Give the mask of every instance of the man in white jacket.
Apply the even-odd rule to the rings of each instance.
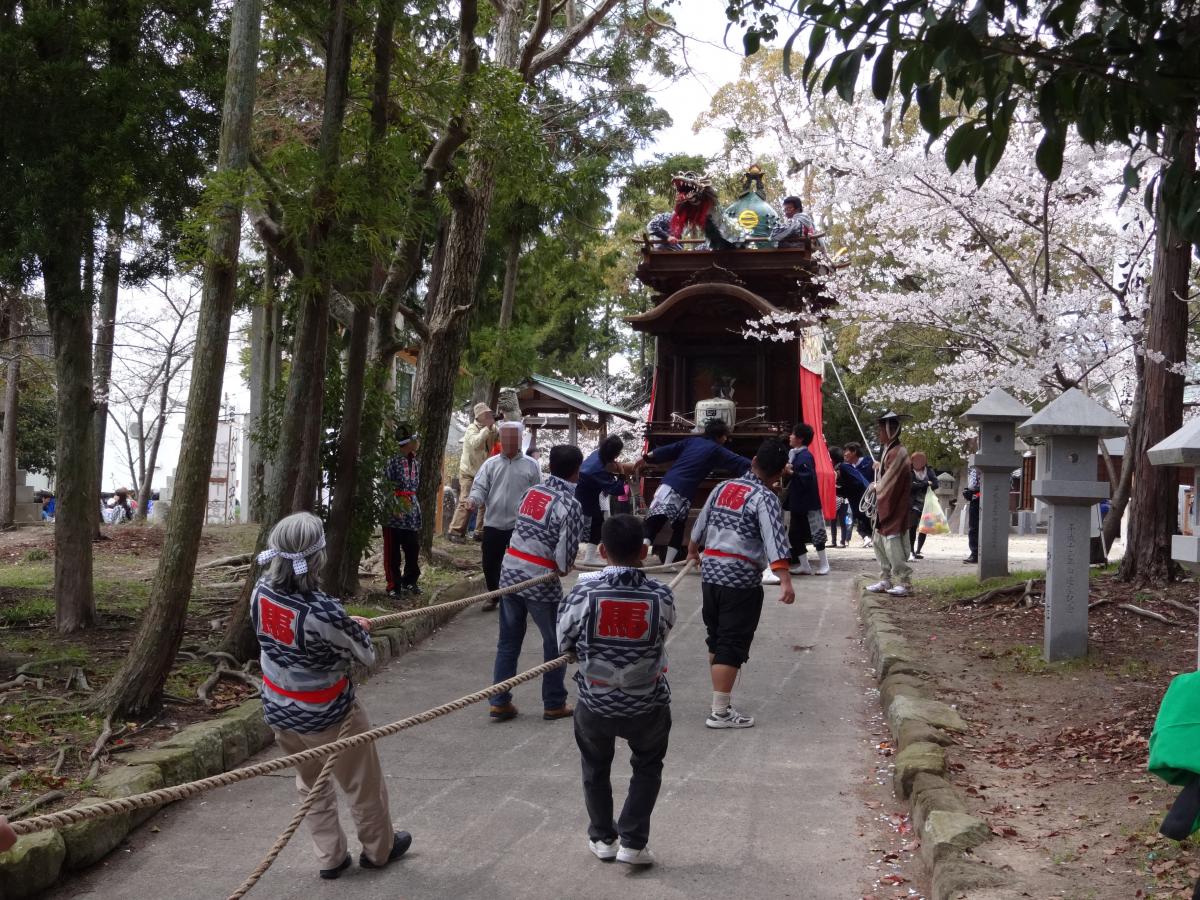
[[[469,498],[473,482],[480,467],[487,458],[498,437],[493,411],[484,403],[477,403],[473,408],[474,420],[464,434],[459,466],[459,501],[447,535],[452,542],[460,543],[465,540],[470,513]],[[481,536],[484,528],[484,508],[480,507],[477,512],[475,533]]]

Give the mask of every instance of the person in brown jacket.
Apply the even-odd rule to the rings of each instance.
[[[904,596],[911,592],[911,578],[912,570],[907,561],[911,551],[908,535],[908,522],[911,497],[911,465],[908,453],[900,440],[901,424],[899,415],[888,411],[877,420],[880,444],[883,449],[873,488],[876,496],[873,548],[881,569],[881,580],[867,587],[870,592]]]

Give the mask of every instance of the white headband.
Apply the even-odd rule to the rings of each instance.
[[[277,556],[291,561],[295,575],[301,575],[306,574],[308,570],[307,558],[321,550],[326,546],[323,534],[316,544],[303,552],[288,552],[275,549],[268,549],[258,555],[257,561],[260,565],[264,565]]]

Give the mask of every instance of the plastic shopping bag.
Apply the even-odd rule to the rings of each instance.
[[[923,506],[920,524],[918,529],[921,534],[930,535],[948,534],[950,531],[947,520],[936,495],[931,488],[927,490]]]

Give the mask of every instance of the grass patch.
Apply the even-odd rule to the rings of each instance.
[[[1096,663],[1090,651],[1085,657],[1050,663],[1044,660],[1042,647],[1035,645],[1017,645],[999,653],[996,656],[1009,662],[1014,670],[1027,674],[1062,674],[1083,670]]]
[[[993,589],[1022,584],[1031,579],[1041,579],[1045,577],[1045,572],[1041,570],[1023,570],[1014,572],[1007,576],[988,579],[981,581],[975,575],[969,574],[923,579],[918,582],[921,589],[929,592],[935,601],[947,604],[957,602]]]
[[[0,588],[17,588],[51,590],[53,582],[53,566],[45,563],[36,563],[0,567]]]
[[[197,687],[213,672],[213,666],[210,662],[196,661],[184,661],[173,668],[166,681],[164,689],[169,694],[179,697],[195,698]]]
[[[345,609],[348,615],[366,618],[374,618],[396,612],[396,610],[371,605],[355,604],[346,604]]]
[[[50,558],[50,552],[43,548],[33,548],[24,555],[23,560],[26,563],[32,563],[49,560]]]
[[[53,597],[35,596],[20,600],[11,605],[0,606],[0,625],[7,626],[28,625],[53,619],[56,611]]]

